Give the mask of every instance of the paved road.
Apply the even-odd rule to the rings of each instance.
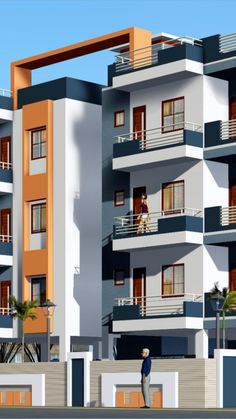
[[[190,410],[184,409],[152,409],[148,410],[140,409],[100,408],[10,408],[0,407],[0,418],[9,419],[7,418],[24,419],[42,419],[46,418],[65,419],[71,419],[75,418],[80,419],[142,419],[150,418],[187,419],[206,419],[210,418],[215,419],[236,418],[236,409],[207,409],[203,410],[199,409]]]

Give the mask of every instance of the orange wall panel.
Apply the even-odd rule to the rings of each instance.
[[[31,319],[27,319],[25,322],[25,333],[27,334],[42,333],[46,333],[47,331],[47,320],[46,316],[45,316],[42,308],[41,307],[37,307],[35,310],[35,313],[37,317],[37,319],[33,320]],[[52,334],[53,326],[53,318],[51,318],[50,327],[51,330],[50,331]]]
[[[30,392],[25,392],[25,401],[24,406],[32,406],[32,393]]]
[[[6,394],[6,405],[11,406],[13,406],[14,399],[14,395],[13,391],[7,391]]]
[[[39,196],[43,197],[39,199],[45,199],[45,198],[47,194],[48,187],[47,182],[47,174],[43,173],[44,174],[40,174],[29,176],[28,175],[24,177],[24,197],[25,201],[30,201],[38,199],[38,195]]]
[[[22,298],[25,300],[30,298],[29,285],[27,277],[42,274],[46,274],[46,298],[53,300],[54,297],[53,292],[53,101],[47,100],[23,106],[23,131],[22,135],[23,147],[23,183],[22,187],[23,193],[23,251],[22,276]],[[30,224],[29,201],[46,199],[46,248],[38,250],[29,250],[29,238],[30,234],[29,227]],[[29,130],[46,126],[46,173],[29,176],[30,153],[29,144]],[[46,322],[39,314],[40,318],[34,322],[29,320],[26,329],[26,333],[42,333],[46,332]]]
[[[125,392],[121,391],[117,391],[115,397],[116,395],[116,399],[115,406],[118,407],[125,407]]]
[[[33,250],[25,251],[23,256],[24,272],[24,276],[36,275],[40,274],[44,274],[47,272],[48,260],[47,250],[45,249],[40,249],[38,250]]]
[[[154,392],[153,395],[153,402],[152,407],[160,407],[161,409],[162,405],[162,392],[160,391],[156,392]]]
[[[129,407],[139,407],[139,392],[130,392],[130,398]]]

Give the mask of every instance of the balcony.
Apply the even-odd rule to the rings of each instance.
[[[205,60],[205,74],[213,75],[213,76],[225,79],[227,80],[234,79],[234,70],[236,63],[236,32],[228,34],[222,35],[216,35],[209,37],[203,39],[203,45]]]
[[[10,235],[0,235],[0,266],[12,266],[13,264],[13,257],[12,236]]]
[[[1,338],[5,338],[12,337],[13,335],[13,319],[11,313],[11,308],[7,307],[3,308],[4,307],[0,307],[0,328]]]
[[[115,305],[113,308],[113,331],[115,332],[140,330],[184,329],[185,328],[194,329],[203,327],[203,299],[202,295],[192,294],[186,294],[182,296],[171,295],[130,297],[118,298],[115,299]]]
[[[9,338],[13,337],[13,320],[12,316],[11,309],[10,307],[0,307],[0,328],[1,338]]]
[[[178,209],[173,209],[152,213],[150,213],[146,224],[140,224],[140,214],[135,214],[118,217],[115,217],[115,222],[113,234],[113,250],[132,250],[142,248],[160,246],[169,246],[175,244],[191,243],[194,244],[202,244],[203,242],[202,234],[203,230],[203,224],[202,211],[198,209],[180,208]]]
[[[11,193],[13,192],[13,188],[12,184],[13,180],[12,163],[8,162],[0,162],[0,193]]]
[[[186,122],[173,125],[160,127],[143,131],[133,132],[126,134],[119,135],[114,137],[115,142],[113,146],[113,170],[130,170],[141,165],[148,165],[154,163],[178,159],[178,161],[189,159],[203,159],[203,137],[201,125],[189,122]]]
[[[10,90],[0,88],[0,124],[8,121],[12,121],[13,119],[12,104],[11,91],[8,91]]]
[[[210,244],[224,246],[228,246],[231,244],[236,244],[236,206],[225,207],[221,207],[213,207],[205,208],[205,225],[204,244]]]
[[[236,120],[230,120],[228,121],[216,121],[205,124],[205,141],[204,158],[207,159],[228,163],[236,160],[235,153],[236,155]]]
[[[156,77],[166,78],[171,74],[178,73],[185,76],[185,77],[189,75],[186,73],[197,74],[203,74],[203,55],[202,42],[201,40],[185,36],[186,37],[174,38],[153,44],[144,48],[137,49],[123,53],[119,53],[116,57],[115,63],[109,66],[108,73],[109,85],[113,85],[113,87],[121,87],[121,85],[130,84],[134,83],[138,81],[143,83],[149,79]],[[138,75],[133,73],[139,70],[143,70]],[[176,66],[176,61],[180,62]],[[160,66],[165,65],[163,69]]]

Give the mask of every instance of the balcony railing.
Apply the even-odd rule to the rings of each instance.
[[[8,162],[0,162],[0,169],[7,170],[12,169],[12,163]]]
[[[186,208],[177,208],[165,210],[158,212],[149,213],[146,219],[142,219],[142,214],[135,214],[124,216],[119,217],[115,217],[115,235],[118,239],[119,236],[133,234],[145,234],[158,232],[158,220],[164,217],[167,218],[167,217],[186,216],[202,217],[202,210],[198,209]]]
[[[2,316],[7,315],[11,315],[12,311],[13,310],[9,307],[6,308],[0,307],[0,315],[4,315]]]
[[[220,132],[221,140],[228,140],[233,139],[231,140],[236,140],[236,119],[232,120],[221,122],[220,127]]]
[[[159,51],[169,48],[183,45],[184,44],[188,44],[200,46],[202,45],[202,41],[188,36],[177,38],[171,39],[155,44],[142,48],[118,54],[116,57],[115,68],[116,66],[116,72],[121,72],[129,69],[143,67],[158,63],[158,59]]]
[[[222,207],[220,213],[220,221],[222,226],[225,226],[231,224],[236,224],[236,206],[231,206],[229,207]]]
[[[128,141],[139,140],[139,149],[143,151],[143,150],[147,150],[165,146],[169,146],[173,144],[180,143],[184,143],[184,130],[196,131],[197,132],[202,132],[202,126],[198,124],[190,122],[183,122],[172,125],[164,126],[152,129],[142,131],[138,131],[120,135],[114,137],[116,143],[123,143]]]
[[[186,294],[182,295],[164,294],[166,295],[152,296],[124,297],[120,298],[115,298],[115,306],[123,306],[127,305],[129,306],[136,305],[140,305],[140,313],[141,317],[152,316],[164,315],[169,315],[184,314],[184,301],[193,302],[203,302],[203,296],[199,294]]]
[[[10,235],[0,235],[0,242],[3,243],[12,243],[12,236]]]
[[[225,53],[230,52],[236,50],[236,32],[220,36],[219,41],[219,48],[221,53]]]
[[[12,96],[12,92],[9,90],[0,88],[0,96],[11,97]]]

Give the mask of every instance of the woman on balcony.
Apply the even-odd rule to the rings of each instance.
[[[149,219],[149,209],[147,200],[147,196],[146,194],[142,194],[141,201],[141,209],[140,207],[141,212],[137,219],[139,221],[139,225],[137,230],[137,234],[142,233],[146,233],[148,229],[149,232],[152,232],[151,231],[148,225]]]

